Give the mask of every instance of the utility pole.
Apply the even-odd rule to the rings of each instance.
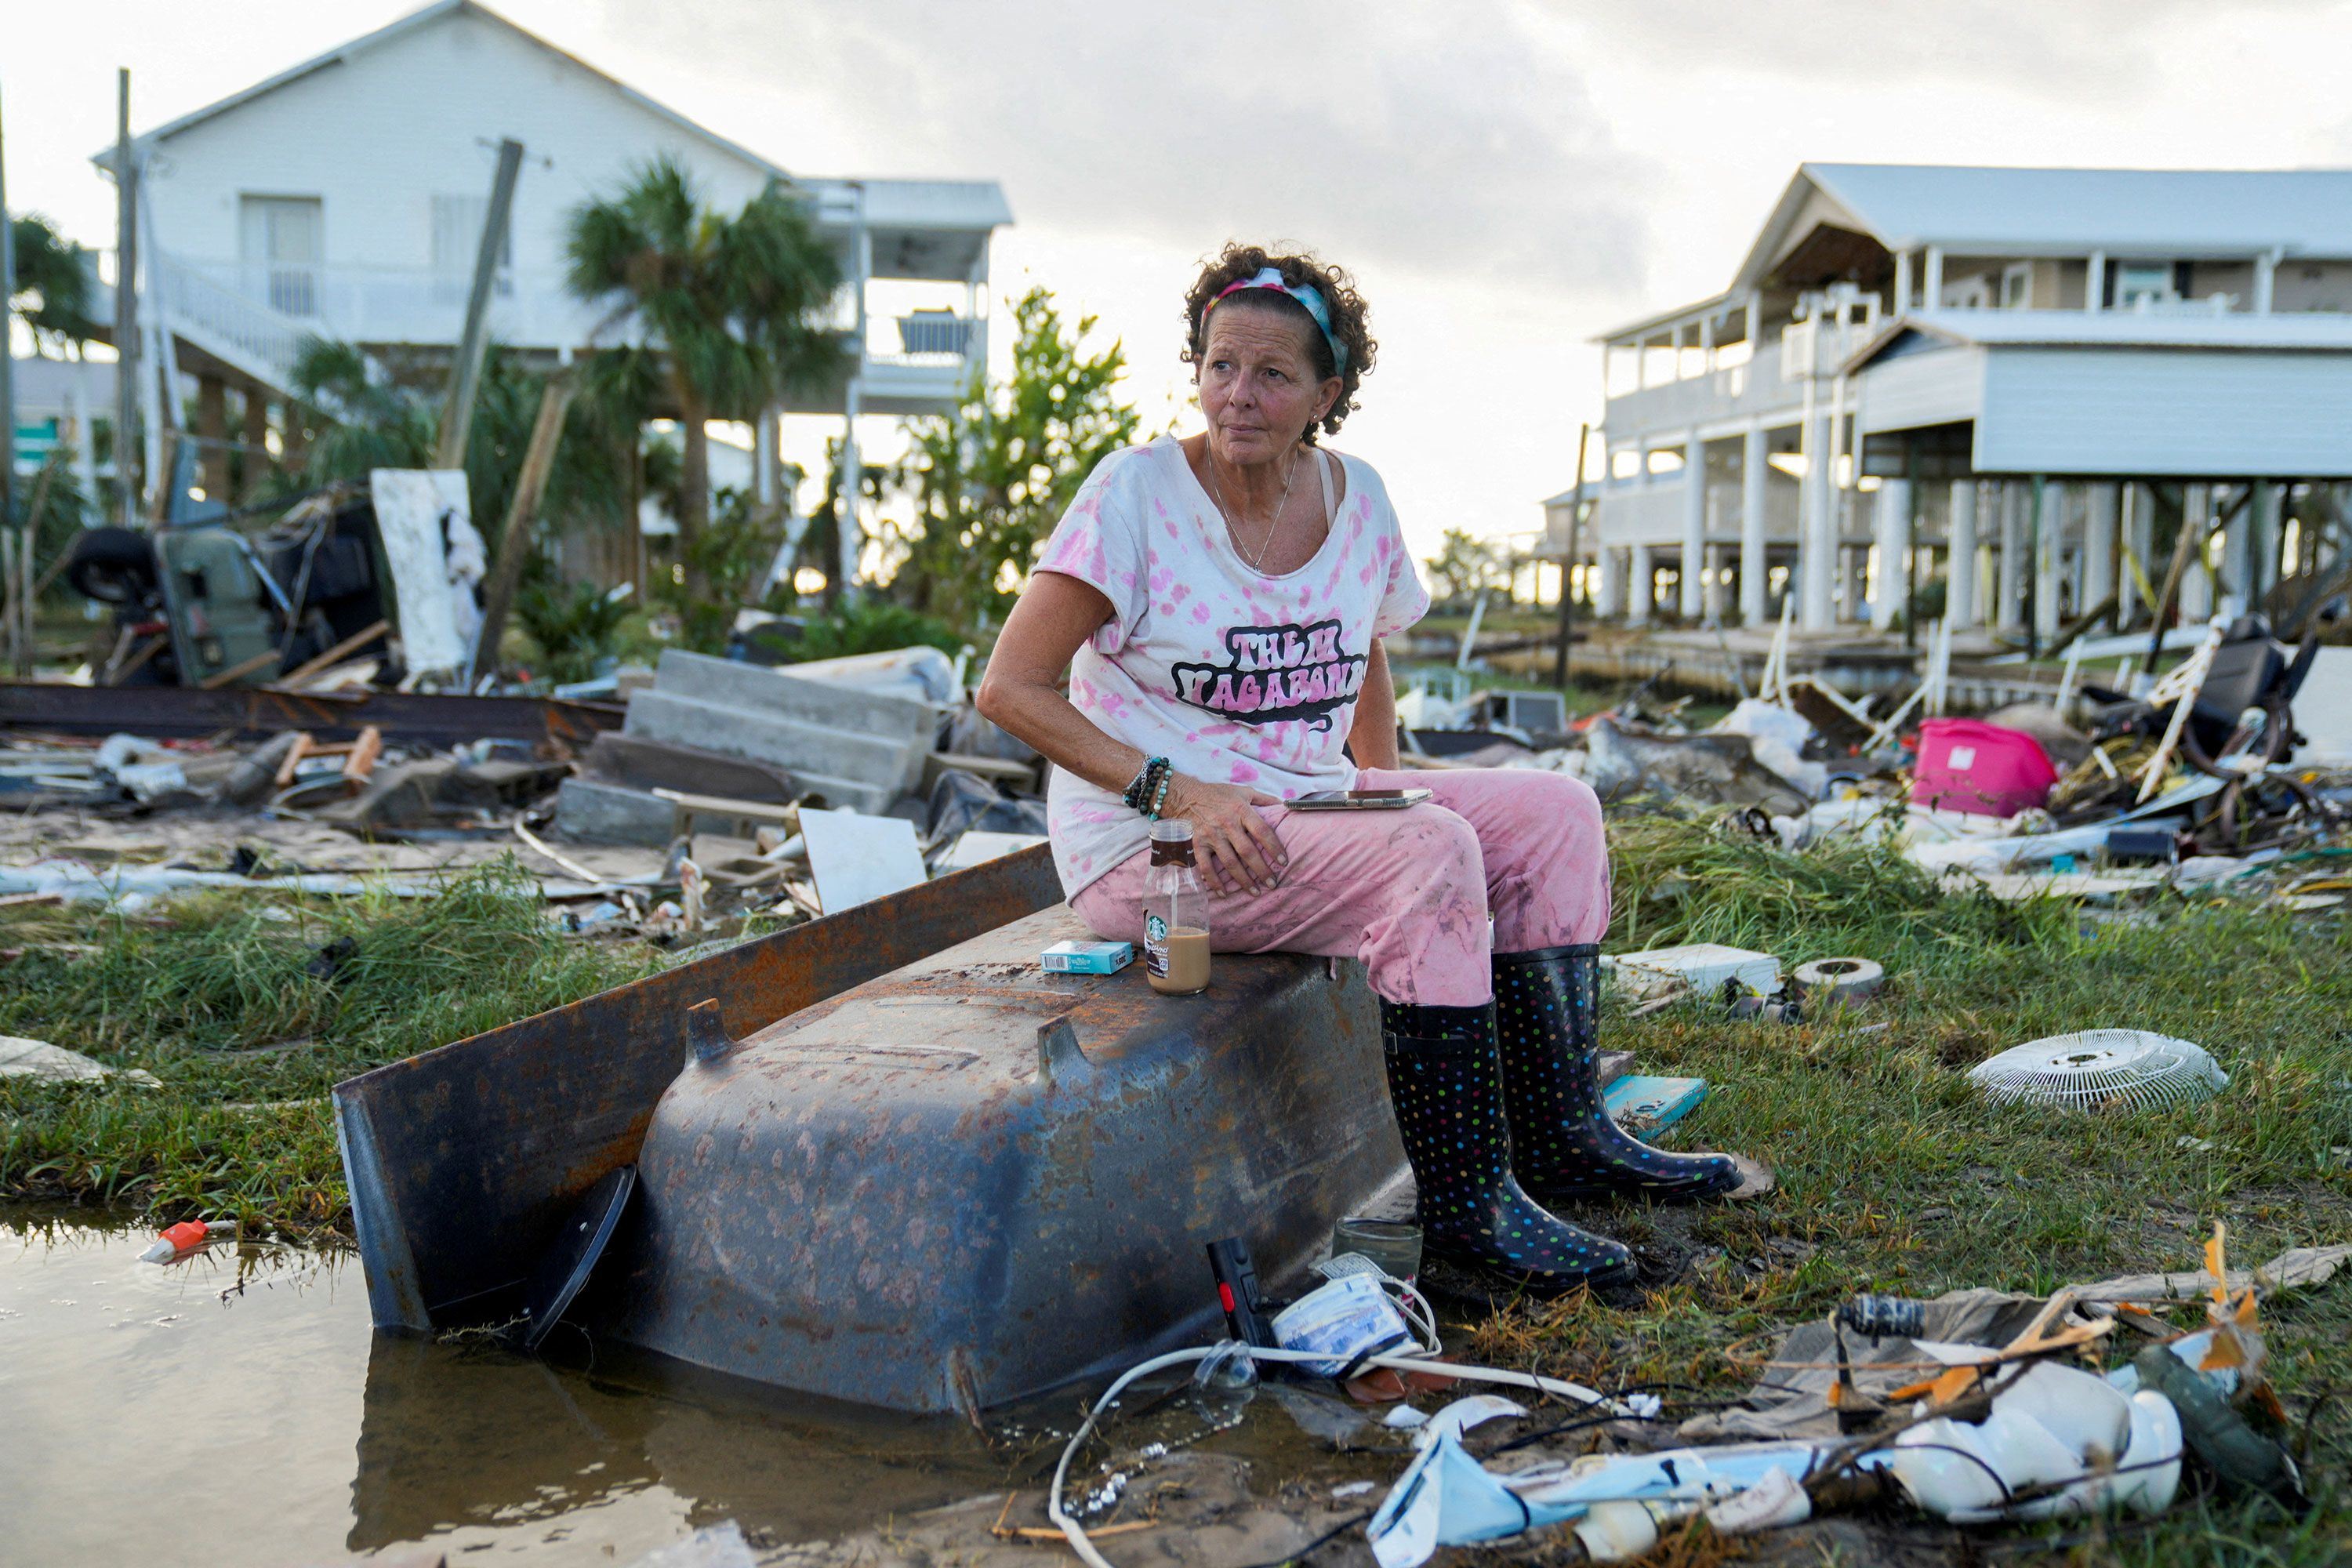
[[[131,74],[125,67],[118,70],[118,131],[116,173],[118,187],[114,345],[118,355],[113,440],[119,521],[125,527],[139,527],[138,394],[136,185],[130,130]]]
[[[523,152],[522,144],[508,137],[499,142],[499,159],[473,277],[462,339],[451,374],[451,382],[437,435],[434,466],[441,469],[462,469],[486,344],[488,300],[506,238],[512,200]]]
[[[1576,462],[1576,480],[1572,494],[1565,552],[1561,558],[1558,639],[1554,674],[1554,685],[1565,691],[1569,682],[1573,619],[1571,574],[1579,553],[1580,524],[1585,495],[1585,468],[1591,426],[1588,422],[1580,424]]]

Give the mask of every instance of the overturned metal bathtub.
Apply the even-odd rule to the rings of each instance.
[[[1135,967],[1113,976],[1045,975],[1038,951],[1079,931],[1040,861],[950,879],[782,934],[741,973],[768,975],[760,1009],[693,964],[656,978],[660,1002],[609,992],[569,1029],[546,1014],[525,1038],[497,1031],[341,1086],[337,1109],[377,1323],[417,1329],[480,1315],[527,1274],[582,1193],[614,1164],[639,1164],[638,1200],[583,1305],[588,1328],[703,1366],[812,1394],[910,1411],[979,1410],[1126,1363],[1155,1347],[1208,1332],[1217,1317],[1202,1247],[1221,1236],[1245,1236],[1270,1278],[1304,1260],[1402,1164],[1382,1087],[1375,1004],[1356,966],[1285,956],[1219,957],[1215,984],[1197,998],[1159,997]],[[572,1087],[601,1081],[600,1058],[632,1088],[570,1115],[542,1091],[500,1111],[509,1087],[555,1070]],[[840,982],[788,984],[797,952]],[[485,1041],[501,1046],[498,1071],[465,1064]],[[709,995],[699,1044],[688,1010]]]

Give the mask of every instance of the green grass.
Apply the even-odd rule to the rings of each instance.
[[[258,893],[208,894],[137,914],[19,910],[0,920],[0,947],[26,950],[0,969],[0,1033],[40,1038],[162,1079],[161,1089],[130,1084],[38,1086],[0,1079],[0,1195],[136,1202],[160,1217],[226,1216],[299,1232],[347,1227],[350,1219],[326,1093],[341,1078],[636,978],[659,966],[652,952],[564,940],[547,923],[534,889],[510,862],[455,879],[435,898],[373,897],[293,903]],[[351,953],[324,978],[307,972],[320,949],[348,939]]]
[[[2229,1222],[2233,1263],[2255,1264],[2291,1246],[2352,1241],[2352,948],[2341,921],[2316,922],[2241,903],[2171,901],[2143,921],[2088,919],[2073,906],[1942,895],[1898,858],[1851,843],[1793,855],[1670,816],[1612,823],[1616,868],[1612,951],[1712,940],[1776,952],[1785,964],[1855,954],[1885,963],[1891,985],[1871,1006],[1797,1026],[1734,1022],[1696,1004],[1604,1024],[1604,1044],[1635,1051],[1640,1070],[1705,1076],[1711,1097],[1667,1142],[1749,1152],[1775,1165],[1780,1188],[1754,1205],[1646,1212],[1622,1205],[1575,1216],[1628,1241],[1696,1249],[1687,1276],[1636,1307],[1509,1310],[1480,1327],[1473,1349],[1539,1360],[1586,1380],[1696,1382],[1727,1396],[1750,1381],[1723,1352],[1745,1338],[1763,1345],[1859,1290],[1924,1296],[1976,1285],[2034,1293],[2119,1273],[2200,1267],[2199,1248],[2215,1218]],[[2306,1473],[2322,1503],[2308,1520],[2290,1522],[2267,1505],[2189,1500],[2146,1531],[2070,1530],[2091,1538],[2028,1555],[2089,1564],[2315,1564],[2352,1559],[2352,1516],[2344,1496],[2352,1451],[2352,1415],[2332,1391],[2352,1388],[2352,1279],[2267,1307],[2273,1373],[2308,1453]],[[2232,1085],[2205,1104],[2152,1113],[2086,1116],[1990,1107],[1965,1080],[1966,1068],[2000,1049],[2042,1036],[2092,1026],[2145,1027],[2198,1041],[2220,1058]],[[1825,1540],[1777,1562],[1864,1562]]]
[[[1849,842],[1793,855],[1693,818],[1642,815],[1614,820],[1613,950],[1711,940],[1774,952],[1785,963],[1855,953],[1885,963],[1891,985],[1871,1007],[1793,1026],[1729,1021],[1696,1005],[1603,1023],[1606,1044],[1635,1050],[1642,1070],[1704,1075],[1714,1091],[1671,1142],[1738,1149],[1771,1161],[1780,1186],[1756,1205],[1649,1212],[1624,1205],[1574,1216],[1640,1246],[1693,1253],[1684,1277],[1632,1307],[1583,1302],[1510,1309],[1483,1323],[1456,1348],[1607,1384],[1657,1379],[1731,1394],[1750,1381],[1724,1352],[1818,1316],[1858,1290],[1924,1295],[1973,1285],[2035,1292],[2120,1272],[2193,1268],[2213,1219],[2228,1221],[2234,1260],[2256,1263],[2290,1246],[2352,1240],[2352,944],[2344,924],[2229,900],[2168,900],[2126,919],[1942,892],[1896,856]],[[225,1214],[304,1231],[349,1223],[324,1093],[339,1078],[651,972],[658,956],[558,938],[511,870],[457,880],[439,898],[256,905],[254,895],[183,901],[158,916],[0,911],[0,946],[29,950],[0,971],[0,1032],[42,1037],[162,1078],[163,1089],[0,1087],[0,1195],[131,1199],[165,1216]],[[2063,1561],[2148,1568],[2319,1564],[2352,1559],[2352,1278],[2265,1308],[2273,1369],[2320,1506],[2300,1521],[2258,1504],[2189,1497],[2152,1529],[2054,1527],[2046,1551],[2024,1532],[1975,1532],[1986,1553],[1892,1513],[1869,1527],[1903,1536],[1882,1554],[1813,1531],[1750,1542],[1755,1561],[1820,1563]],[[1964,1080],[1967,1068],[2000,1048],[2043,1035],[2103,1025],[2153,1028],[2205,1044],[2232,1076],[2231,1087],[2202,1105],[2138,1115],[2065,1116],[1988,1106]],[[331,980],[303,972],[319,947],[348,935],[357,950]],[[1697,1542],[1678,1562],[1720,1562],[1725,1542]]]

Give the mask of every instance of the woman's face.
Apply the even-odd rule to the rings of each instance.
[[[1216,458],[1234,466],[1265,463],[1289,452],[1308,426],[1328,411],[1343,386],[1339,377],[1317,380],[1314,359],[1305,339],[1315,328],[1286,312],[1240,305],[1232,297],[1210,312],[1204,349],[1195,367],[1196,386],[1207,422],[1209,444]]]

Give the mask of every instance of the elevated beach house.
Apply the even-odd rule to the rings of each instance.
[[[856,464],[855,416],[921,413],[949,407],[986,353],[991,235],[1012,217],[996,183],[798,176],[469,0],[444,0],[135,138],[141,336],[149,366],[166,362],[194,383],[200,436],[226,437],[231,395],[241,405],[244,438],[264,439],[301,339],[314,333],[358,344],[392,364],[443,363],[459,339],[502,139],[524,148],[488,319],[491,339],[530,357],[565,361],[597,331],[599,313],[563,288],[566,216],[582,202],[614,192],[656,155],[682,164],[711,206],[731,211],[775,182],[804,196],[849,280],[838,303],[838,329],[858,347],[841,378],[756,422],[761,500],[774,482],[775,419],[790,413],[842,416],[850,436],[844,463]],[[111,175],[115,148],[95,159]],[[153,409],[157,377],[142,388]]]
[[[1863,619],[1885,628],[1915,595],[1938,590],[1953,624],[2050,636],[2081,615],[2127,624],[2167,564],[2150,560],[2158,521],[2223,524],[2183,580],[2183,614],[2258,604],[2284,578],[2309,572],[2343,540],[2345,481],[2352,477],[2352,171],[2180,171],[1996,168],[1806,163],[1782,194],[1724,292],[1605,332],[1605,455],[1576,544],[1604,614],[1767,621],[1793,593],[1799,625],[1813,631]],[[1547,503],[1552,554],[1565,553],[1572,490]]]

